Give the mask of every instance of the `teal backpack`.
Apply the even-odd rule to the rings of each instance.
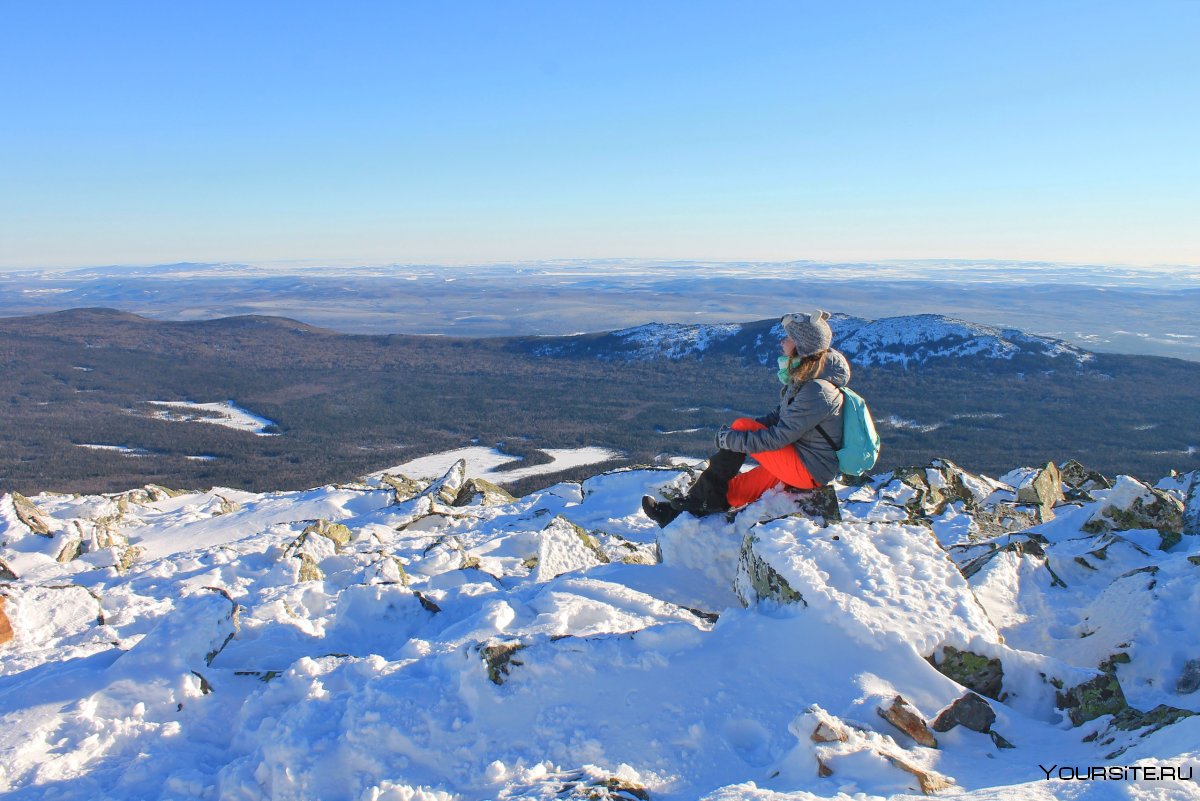
[[[836,451],[840,471],[845,475],[857,476],[871,469],[879,456],[881,443],[875,428],[872,417],[864,399],[848,387],[838,387],[844,398],[842,413],[843,419],[843,448],[837,449],[833,440],[819,424],[816,429],[823,436],[830,447]]]

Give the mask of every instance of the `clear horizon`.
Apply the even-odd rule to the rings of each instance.
[[[8,111],[0,145],[10,157],[0,170],[0,271],[199,261],[471,264],[605,258],[595,254],[632,253],[646,259],[753,262],[948,259],[1187,267],[1200,264],[1200,162],[1194,151],[1200,125],[1200,5],[1179,0],[1130,3],[1061,1],[990,6],[934,2],[835,6],[773,2],[746,8],[717,3],[405,6],[373,2],[336,10],[319,3],[211,4],[195,7],[151,3],[12,6],[0,35],[0,100]]]

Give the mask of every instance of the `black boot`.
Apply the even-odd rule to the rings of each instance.
[[[642,498],[642,510],[649,517],[661,528],[665,527],[675,520],[682,512],[674,508],[671,503],[657,501],[649,495]]]
[[[685,496],[667,502],[654,500],[651,496],[643,496],[642,507],[645,514],[657,523],[660,528],[668,525],[684,512],[698,516],[727,511],[730,507],[726,498],[729,481],[737,475],[745,461],[746,454],[722,449],[709,459],[709,463]]]
[[[747,457],[746,454],[723,449],[711,456],[708,465],[685,496],[672,502],[672,506],[680,510],[700,515],[726,511],[730,508],[727,498],[728,483],[739,473]]]

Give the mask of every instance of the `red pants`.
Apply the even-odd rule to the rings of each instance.
[[[730,507],[738,507],[755,501],[768,490],[781,483],[800,489],[814,489],[819,487],[801,460],[793,445],[789,444],[777,449],[749,455],[760,464],[751,470],[739,474],[730,481],[726,495]],[[751,418],[737,418],[730,427],[738,431],[752,431],[764,429],[764,425]]]

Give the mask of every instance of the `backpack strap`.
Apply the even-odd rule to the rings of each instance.
[[[819,423],[814,429],[825,439],[832,451],[836,452],[838,449],[832,438],[830,436],[823,428]]]
[[[833,439],[825,430],[819,422],[815,429],[824,439],[832,451],[836,453],[838,449]],[[845,403],[845,397],[841,387],[832,384],[832,382],[826,381],[836,390],[843,400],[843,407]],[[824,379],[815,379],[818,380],[826,380]]]

